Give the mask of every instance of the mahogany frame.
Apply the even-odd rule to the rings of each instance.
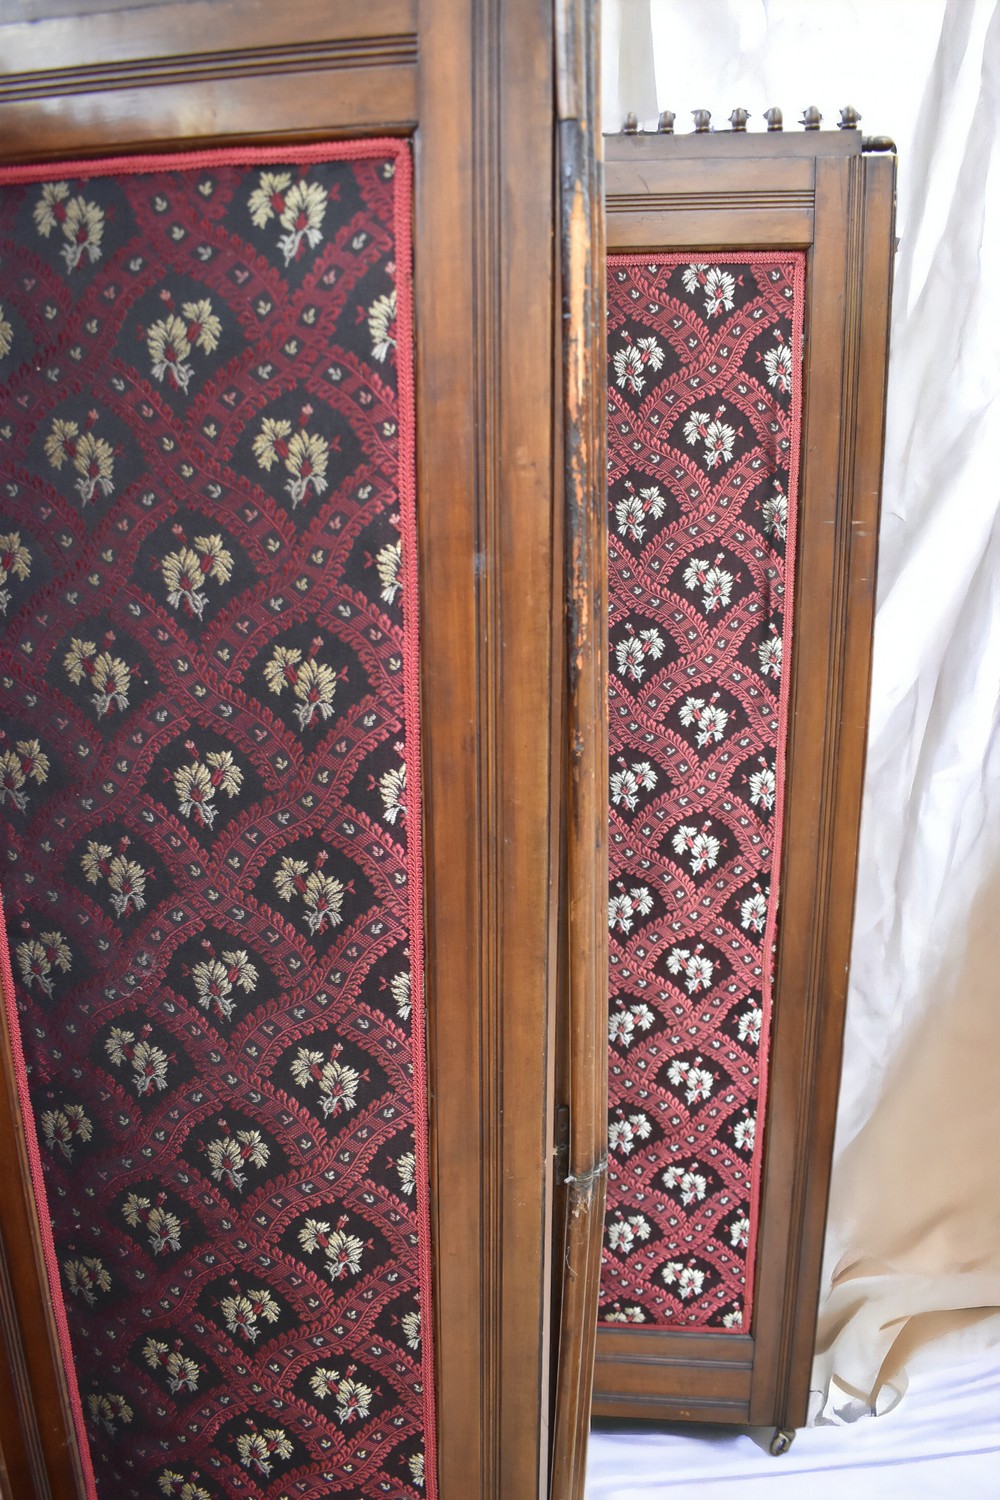
[[[693,258],[742,250],[800,249],[807,257],[799,518],[779,922],[752,1326],[745,1334],[599,1326],[594,1415],[799,1426],[806,1417],[838,1088],[852,922],[870,674],[894,221],[895,156],[867,155],[856,129],[837,132],[626,135],[605,140],[608,251],[691,251]]]
[[[0,23],[0,162],[389,134],[410,136],[415,156],[415,318],[429,1086],[440,1500],[522,1500],[550,1493],[557,1500],[580,1494],[593,1332],[579,1310],[595,1294],[600,1197],[557,1190],[554,1167],[555,1027],[564,992],[590,1037],[564,1088],[574,1096],[570,1177],[598,1182],[603,1117],[592,1068],[604,1022],[600,931],[589,905],[602,886],[604,747],[600,734],[604,597],[594,568],[604,504],[599,350],[603,279],[595,119],[597,9],[566,0],[307,0],[285,9],[264,0],[208,0],[101,10],[101,0],[78,0],[73,16]],[[9,1045],[0,1037],[0,1163],[19,1190],[5,1193],[0,1242],[0,1482],[19,1500],[70,1500],[82,1493],[11,1077]],[[559,1316],[551,1293],[553,1225],[569,1199],[565,1248],[581,1273]],[[579,870],[582,850],[591,858],[581,904],[564,913],[565,870]],[[566,959],[586,931],[583,975]],[[20,13],[45,17],[45,0],[27,0]]]

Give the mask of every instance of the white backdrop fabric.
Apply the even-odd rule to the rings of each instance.
[[[651,129],[661,108],[676,111],[678,129],[690,129],[690,109],[708,107],[720,129],[736,105],[751,110],[750,130],[763,128],[763,109],[777,103],[790,130],[805,105],[818,104],[830,129],[848,102],[862,111],[864,133],[892,135],[899,150],[898,232],[871,717],[844,1064],[814,1372],[814,1419],[833,1424],[892,1409],[910,1379],[1000,1348],[1000,739],[997,728],[1000,663],[1000,159],[1000,3],[990,0],[605,0],[604,129],[615,132],[629,108]]]

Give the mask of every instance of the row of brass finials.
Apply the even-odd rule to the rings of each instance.
[[[799,123],[807,130],[819,130],[823,116],[814,104],[805,109]],[[703,109],[692,110],[694,122],[694,133],[711,133],[711,112]],[[745,133],[750,112],[736,107],[728,117],[732,132]],[[845,106],[840,113],[839,129],[856,129],[861,116],[853,106]],[[783,130],[783,114],[779,108],[773,107],[763,112],[769,132]],[[674,133],[675,114],[668,109],[659,114],[657,133],[669,135]],[[625,134],[640,133],[636,114],[629,112],[625,117],[622,129]]]

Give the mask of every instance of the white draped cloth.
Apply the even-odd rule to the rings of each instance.
[[[899,150],[898,251],[895,276],[871,718],[843,1075],[814,1371],[814,1421],[841,1422],[893,1408],[911,1376],[1000,1348],[1000,583],[1000,3],[989,0],[605,0],[604,129],[615,132],[629,109],[651,128],[660,109],[671,108],[687,130],[692,108],[709,108],[721,129],[736,105],[751,110],[750,130],[777,103],[790,129],[805,105],[818,104],[830,129],[847,103],[862,111],[864,133],[892,135]]]

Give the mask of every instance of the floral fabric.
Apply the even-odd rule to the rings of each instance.
[[[428,1267],[420,985],[419,826],[413,575],[408,289],[409,160],[404,146],[386,141],[288,154],[141,160],[82,176],[79,165],[0,185],[0,466],[3,879],[21,1035],[96,1494],[123,1497],[415,1497],[431,1492],[429,1359],[421,1337]]]
[[[687,257],[609,257],[610,886],[609,1180],[600,1317],[604,1322],[701,1329],[748,1328],[767,1042],[779,851],[790,569],[793,553],[803,257],[792,253],[695,264]]]

